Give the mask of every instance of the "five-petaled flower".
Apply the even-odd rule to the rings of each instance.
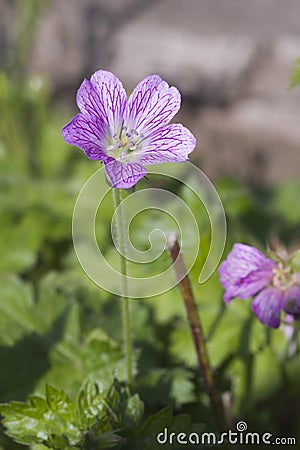
[[[100,160],[104,163],[107,175],[113,187],[118,188],[129,188],[137,183],[146,173],[145,166],[168,162],[178,162],[187,161],[189,153],[193,151],[196,141],[191,132],[180,124],[169,124],[169,122],[179,110],[181,101],[180,93],[175,87],[171,87],[157,75],[149,76],[139,83],[128,99],[121,82],[113,73],[100,70],[93,74],[90,80],[84,79],[77,93],[77,102],[80,112],[63,128],[62,133],[66,142],[82,149],[91,160]]]
[[[300,272],[294,273],[287,260],[278,262],[265,257],[260,251],[253,247],[247,245],[236,243],[233,247],[226,260],[221,263],[219,270],[221,283],[225,289],[224,300],[227,303],[236,297],[243,299],[253,296],[252,309],[255,314],[262,323],[273,328],[278,328],[280,324],[280,314],[281,310],[298,318],[300,311]]]

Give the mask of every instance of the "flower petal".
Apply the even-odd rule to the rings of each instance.
[[[66,124],[62,130],[62,134],[66,143],[76,146],[83,150],[90,159],[95,160],[100,160],[105,156],[104,151],[104,144],[105,128],[103,122],[98,117],[92,116],[87,116],[79,113],[67,124]]]
[[[286,313],[284,319],[284,323],[283,332],[286,340],[291,341],[292,337],[294,333],[294,320],[295,322],[294,316]]]
[[[289,314],[299,314],[300,312],[300,286],[298,285],[294,285],[290,287],[290,288],[286,290],[284,294],[283,307],[284,311]]]
[[[150,136],[145,142],[143,149],[143,155],[140,159],[139,162],[144,165],[148,165],[169,162],[180,162],[188,160],[188,154],[192,152],[196,144],[196,140],[191,132],[180,124],[170,124],[161,128]]]
[[[83,114],[96,116],[103,120],[107,126],[107,127],[112,137],[115,133],[119,133],[122,123],[124,110],[127,98],[125,90],[119,79],[112,73],[100,70],[93,74],[90,81],[85,79],[78,90],[77,95],[77,104]]]
[[[277,266],[274,261],[267,258],[260,251],[253,247],[242,244],[234,244],[232,251],[229,254],[227,258],[220,266],[219,270],[221,283],[225,289],[224,300],[226,303],[236,297],[244,299],[249,297],[255,294],[265,287],[271,282],[273,275],[273,268]]]
[[[145,176],[146,170],[143,166],[138,163],[131,163],[123,162],[110,158],[104,162],[107,175],[111,183],[114,188],[120,188],[127,189],[135,185],[141,178]]]
[[[262,323],[272,328],[278,328],[280,324],[280,312],[283,300],[283,293],[279,289],[272,287],[265,289],[258,294],[255,298],[252,303],[252,309],[255,314]]]
[[[151,75],[139,83],[132,93],[127,103],[124,115],[124,123],[131,129],[133,129],[145,136],[149,136],[149,134],[157,130],[161,127],[169,123],[169,122],[179,110],[181,101],[181,96],[177,88],[171,87],[157,75]]]

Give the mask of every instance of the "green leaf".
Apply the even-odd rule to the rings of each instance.
[[[13,398],[23,400],[35,387],[36,391],[42,394],[46,383],[57,385],[64,389],[75,393],[87,376],[97,379],[106,379],[109,384],[115,375],[122,379],[125,375],[123,354],[119,345],[111,339],[100,329],[94,329],[84,338],[81,325],[82,319],[81,307],[73,299],[82,292],[80,287],[78,291],[65,288],[65,292],[62,292],[55,276],[48,275],[40,284],[34,295],[33,286],[15,277],[7,277],[0,281],[0,358],[1,362],[0,383],[0,400],[5,401]]]
[[[196,400],[195,395],[194,389],[195,390],[194,384],[191,379],[191,375],[189,371],[188,371],[183,368],[176,368],[172,370],[169,370],[173,376],[171,391],[171,396],[174,400],[176,407],[187,403],[191,403]]]
[[[290,256],[289,263],[291,266],[293,272],[300,272],[300,250],[297,250]]]
[[[292,88],[300,84],[300,58],[296,60],[295,65],[293,69],[290,81],[290,87]]]
[[[29,333],[35,330],[38,324],[33,318],[32,313],[34,308],[33,291],[31,286],[22,282],[21,280],[16,277],[10,277],[1,281],[0,282],[0,343],[11,345],[18,339],[24,335]]]
[[[140,398],[138,394],[135,394],[135,395],[129,398],[127,402],[126,409],[126,413],[127,419],[131,424],[135,426],[139,424],[141,420],[144,410],[144,405]]]
[[[131,397],[129,389],[125,386],[115,380],[108,393],[106,400],[106,406],[111,415],[111,419],[110,420],[114,428],[117,428],[122,426],[128,428],[133,428],[138,426],[141,420],[144,409],[143,403],[137,394]]]
[[[291,227],[296,230],[299,224],[300,204],[298,200],[299,196],[300,183],[298,178],[297,180],[278,183],[274,190],[270,205],[272,209],[272,214],[276,213],[278,216],[280,221],[289,227],[288,232]],[[284,238],[288,239],[289,237],[286,232]]]
[[[114,426],[119,412],[124,414],[123,407],[125,406],[117,401],[112,406],[111,389],[114,390],[114,385],[118,383],[115,381],[111,387],[104,383],[93,383],[86,381],[80,390],[77,397],[77,407],[81,428],[86,430],[82,435],[79,445],[86,449],[101,448],[110,448],[126,440],[116,432],[128,425],[117,420],[117,429],[115,433]]]
[[[170,407],[166,407],[155,414],[147,418],[141,429],[140,437],[154,438],[160,432],[166,427],[170,426],[172,419],[172,410]]]
[[[120,435],[121,430],[127,436],[134,436],[143,414],[143,404],[136,393],[133,397],[127,387],[114,380],[113,385],[109,386],[89,382],[85,382],[79,392],[75,403],[64,391],[50,385],[46,385],[46,397],[30,396],[27,402],[13,402],[0,405],[0,413],[4,416],[3,423],[7,429],[5,433],[19,443],[27,445],[43,445],[47,448],[61,450],[82,448],[87,449],[100,448],[107,449],[125,441],[125,437]]]
[[[187,323],[181,321],[177,326],[171,334],[171,354],[176,362],[183,362],[186,366],[191,367],[195,367],[197,362],[196,355],[191,334]]]
[[[270,348],[265,348],[262,352],[258,353],[254,363],[253,374],[253,393],[255,398],[262,399],[266,398],[276,391],[280,384],[282,375],[278,361]]]
[[[124,380],[125,372],[124,368],[125,364],[123,354],[120,346],[110,339],[99,329],[94,330],[84,339],[80,335],[80,341],[77,345],[75,341],[70,341],[70,336],[68,328],[62,340],[53,347],[49,356],[51,364],[50,368],[39,381],[37,387],[38,392],[42,392],[45,383],[56,384],[74,394],[76,393],[83,382],[87,378],[96,382],[103,382],[106,386],[111,384],[115,376],[119,376]],[[73,314],[71,308],[70,313]]]
[[[12,399],[23,399],[32,392],[38,381],[49,369],[49,355],[51,350],[61,339],[64,332],[65,321],[68,314],[67,301],[57,294],[52,296],[44,297],[38,293],[38,300],[34,298],[32,286],[15,277],[8,277],[0,282],[1,293],[0,298],[0,325],[1,329],[0,338],[0,358],[1,362],[0,381],[0,398],[2,402]]]
[[[108,393],[109,387],[103,383],[93,383],[89,381],[86,381],[81,388],[78,393],[77,400],[77,409],[79,414],[81,425],[82,423],[83,428],[90,429],[94,424],[98,422],[99,418],[105,415],[105,403],[104,401]]]
[[[27,403],[15,402],[0,405],[0,412],[4,416],[3,423],[7,429],[7,434],[12,437],[18,442],[24,444],[28,444],[43,443],[50,448],[58,449],[62,449],[69,445],[75,444],[79,440],[80,431],[77,426],[76,408],[73,402],[69,399],[65,393],[51,386],[46,386],[46,399],[40,398],[36,396],[29,398]]]
[[[175,407],[179,407],[195,400],[195,387],[193,382],[191,379],[191,371],[183,367],[155,368],[149,369],[144,373],[139,374],[138,378],[139,392],[148,405],[154,406],[167,404]]]
[[[155,450],[160,448],[163,446],[157,441],[157,436],[167,430],[169,436],[171,432],[176,434],[183,433],[188,434],[189,432],[202,430],[203,428],[200,424],[200,426],[191,425],[191,421],[189,416],[184,414],[175,416],[174,417],[170,406],[161,410],[157,413],[147,418],[144,423],[134,442],[133,448],[143,448],[143,450]],[[177,448],[175,438],[172,443],[167,442],[164,446],[164,448]]]
[[[47,286],[42,283],[39,287],[36,301],[33,286],[12,275],[3,278],[0,282],[0,344],[11,345],[15,344],[19,339],[31,333],[43,334],[49,330],[59,315],[63,313],[68,304],[68,300],[59,293],[57,289]]]

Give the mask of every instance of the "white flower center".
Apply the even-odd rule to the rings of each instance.
[[[124,162],[126,161],[126,157],[131,156],[136,153],[141,149],[141,145],[144,137],[141,133],[139,133],[134,129],[130,129],[126,126],[122,126],[120,132],[115,134],[108,140],[108,144],[109,144],[106,148],[108,155],[116,159]]]
[[[295,281],[293,276],[289,267],[284,267],[282,263],[279,263],[278,266],[273,269],[273,277],[272,281],[274,286],[275,287],[282,290],[285,290],[289,288],[293,285]]]

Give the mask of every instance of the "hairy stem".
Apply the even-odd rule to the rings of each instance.
[[[128,295],[127,272],[127,265],[124,232],[125,234],[122,207],[121,203],[122,201],[121,189],[112,189],[117,223],[117,230],[119,249],[121,279],[121,287],[122,297],[121,295],[123,314],[122,316],[123,320],[124,352],[126,360],[127,379],[128,385],[132,385],[133,378],[132,369],[132,352],[131,329],[130,307]]]

